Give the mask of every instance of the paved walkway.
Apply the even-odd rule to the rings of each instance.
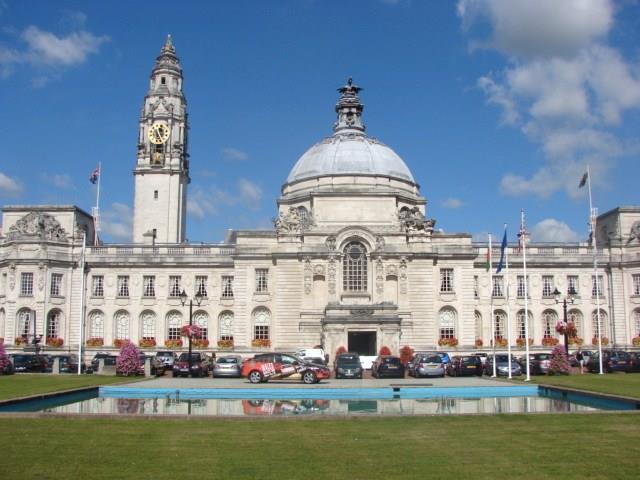
[[[302,386],[310,388],[369,388],[399,386],[403,388],[416,387],[468,387],[509,386],[503,382],[496,381],[488,377],[456,377],[434,378],[419,378],[407,377],[403,379],[393,378],[378,379],[367,376],[363,379],[337,379],[331,378],[310,386],[306,386],[299,380],[294,379],[272,380],[267,383],[253,384],[244,378],[176,378],[166,375],[145,381],[128,384],[119,384],[118,387],[125,387],[130,386],[139,389],[145,388],[154,389],[162,388],[179,389],[197,388],[202,389],[210,388],[214,389],[225,388],[272,388],[276,387],[289,388],[298,388]]]

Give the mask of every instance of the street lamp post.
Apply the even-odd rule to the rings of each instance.
[[[567,294],[562,300],[563,306],[563,318],[564,326],[563,331],[564,337],[565,351],[567,355],[569,355],[568,324],[568,319],[567,302],[569,301],[570,305],[574,303],[576,293],[573,287],[569,287]],[[556,288],[553,293],[557,305],[560,303],[561,292]]]
[[[180,298],[182,306],[185,306],[188,298],[189,304],[189,323],[188,348],[188,357],[189,375],[192,376],[192,337],[191,328],[193,324],[193,299],[189,298],[184,289],[183,290],[180,295]],[[201,304],[203,297],[199,292],[195,294],[196,305],[199,306]]]

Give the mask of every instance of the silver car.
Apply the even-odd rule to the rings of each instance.
[[[213,366],[212,375],[214,377],[241,377],[242,357],[239,355],[231,355],[220,357],[215,359]]]
[[[409,374],[415,376],[416,378],[430,376],[434,376],[445,377],[445,364],[442,358],[439,354],[422,354],[416,356],[413,361]]]

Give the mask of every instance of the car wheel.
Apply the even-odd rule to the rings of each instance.
[[[251,383],[255,384],[259,383],[263,381],[263,376],[261,372],[257,370],[254,370],[249,373],[248,378],[250,382]]]
[[[307,371],[303,373],[302,378],[303,383],[308,384],[318,383],[317,382],[318,380],[314,372],[310,371]]]

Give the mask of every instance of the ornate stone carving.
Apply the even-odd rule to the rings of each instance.
[[[376,263],[376,290],[378,294],[384,294],[384,267],[383,262],[381,258],[377,258]]]
[[[24,238],[37,238],[43,240],[68,241],[68,234],[54,217],[48,214],[40,212],[30,212],[15,223],[8,231],[7,236],[9,240],[14,240]]]
[[[312,269],[311,260],[309,257],[305,257],[303,261],[304,261],[304,286],[305,294],[309,295],[312,291],[312,279],[313,281],[312,274],[313,270]]]
[[[368,316],[372,316],[374,313],[374,309],[370,308],[360,308],[356,309],[351,309],[350,312],[351,315],[359,317]]]
[[[294,207],[290,207],[287,213],[280,213],[278,218],[274,220],[274,225],[278,234],[302,233],[306,231],[315,224],[310,213],[304,216],[300,215],[298,208]]]
[[[317,264],[313,267],[313,271],[314,275],[326,276],[325,275],[325,269],[324,265],[318,264]]]
[[[635,221],[632,225],[630,229],[629,236],[627,241],[627,245],[636,240],[640,243],[640,221]]]
[[[403,207],[398,213],[398,218],[401,228],[407,232],[412,232],[423,231],[426,233],[432,233],[436,223],[435,219],[426,219],[418,207],[413,207],[410,209],[407,207]]]
[[[335,251],[336,247],[336,237],[334,236],[328,236],[325,241],[325,244],[328,250],[333,251]]]
[[[38,290],[41,291],[44,289],[46,274],[45,264],[41,261],[38,265],[39,272],[38,273],[38,278],[37,282]]]
[[[395,265],[388,265],[386,269],[387,276],[388,275],[397,276],[398,274],[398,267]]]
[[[399,278],[400,282],[400,293],[405,294],[407,293],[407,259],[404,257],[402,257],[400,263],[400,273]]]
[[[15,263],[11,263],[9,266],[9,287],[11,291],[13,291],[15,287],[16,283],[16,267]]]
[[[336,292],[336,272],[337,268],[336,263],[336,257],[330,257],[328,263],[328,286],[329,294],[334,295]]]
[[[375,250],[379,252],[383,251],[385,247],[385,240],[383,236],[382,236],[379,235],[375,237],[376,246]]]

